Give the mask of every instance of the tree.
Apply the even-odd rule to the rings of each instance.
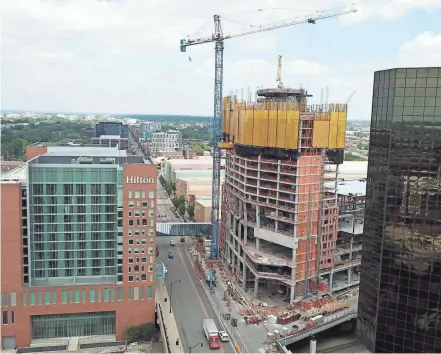
[[[147,322],[149,323],[145,323],[138,326],[131,326],[124,329],[123,334],[125,339],[129,342],[146,341],[151,340],[152,336],[156,334],[157,330],[155,327],[154,323],[153,323]]]
[[[357,149],[362,150],[363,150],[363,145],[360,141],[357,145]]]
[[[170,182],[170,190],[174,197],[176,197],[176,183],[174,182]]]
[[[174,198],[171,200],[173,204],[176,209],[179,209],[180,205],[182,205],[182,203],[185,207],[186,202],[185,198],[182,196],[178,197],[180,198]]]
[[[194,217],[194,205],[188,205],[187,208],[187,212],[190,218],[193,219]]]
[[[185,214],[187,208],[186,207],[185,203],[183,203],[179,205],[178,210],[179,213],[182,218]]]

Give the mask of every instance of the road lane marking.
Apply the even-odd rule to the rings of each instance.
[[[184,260],[180,251],[180,249],[178,246],[178,253],[183,265],[186,272],[189,278],[190,279],[197,296],[198,300],[200,303],[204,313],[208,319],[208,313],[202,300],[193,281],[190,273],[187,266],[186,265]]]

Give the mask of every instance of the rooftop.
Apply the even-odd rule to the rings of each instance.
[[[13,183],[21,181],[25,181],[27,177],[27,165],[23,165],[21,166],[13,169],[3,173],[0,173],[0,181],[3,183]]]
[[[126,138],[121,138],[120,135],[102,135],[98,138],[103,139],[115,140],[124,139],[128,139]]]
[[[196,199],[196,203],[197,203],[204,207],[212,207],[212,202],[211,198],[209,199]]]
[[[338,195],[349,196],[349,195],[356,196],[365,196],[366,194],[366,181],[364,180],[344,180],[346,181],[342,181],[338,182],[337,189],[337,193]],[[335,186],[334,182],[329,182],[324,185],[326,186],[328,190],[334,191],[335,187]]]
[[[48,146],[46,156],[53,156],[76,157],[91,157],[95,156],[106,157],[127,157],[126,150],[120,150],[116,147],[75,147],[53,146]]]

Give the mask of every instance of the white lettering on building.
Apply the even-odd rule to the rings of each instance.
[[[127,176],[126,181],[127,184],[153,184],[155,183],[155,179],[153,178],[149,178],[137,176]]]

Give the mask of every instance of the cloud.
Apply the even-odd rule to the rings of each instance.
[[[418,65],[419,66],[439,66],[441,62],[441,33],[435,33],[431,31],[427,31],[422,33],[415,38],[402,44],[399,49],[399,60],[406,66]]]
[[[187,53],[180,53],[179,40],[188,36],[199,38],[210,37],[213,31],[213,14],[221,13],[224,33],[229,33],[285,19],[300,19],[321,9],[346,7],[350,0],[311,0],[306,3],[302,0],[225,0],[221,2],[193,0],[1,0],[0,5],[2,16],[2,107],[6,108],[72,111],[168,113],[180,114],[211,114],[214,70],[214,43],[189,47]],[[304,83],[311,92],[319,93],[321,88],[329,85],[331,98],[344,102],[355,88],[357,93],[352,101],[360,115],[369,116],[370,90],[365,78],[372,77],[372,71],[401,64],[439,63],[439,34],[429,32],[411,39],[400,48],[397,57],[380,63],[354,61],[350,63],[334,65],[324,61],[332,58],[326,40],[322,38],[314,39],[314,51],[301,51],[292,44],[292,38],[283,38],[283,30],[256,34],[231,41],[225,53],[224,90],[229,90],[244,87],[275,86],[277,54],[283,54],[283,82],[293,86]],[[409,14],[414,8],[433,10],[439,6],[440,0],[368,0],[359,4],[360,11],[354,15],[342,16],[340,24],[378,19],[388,20]],[[340,22],[329,22],[331,31]]]

